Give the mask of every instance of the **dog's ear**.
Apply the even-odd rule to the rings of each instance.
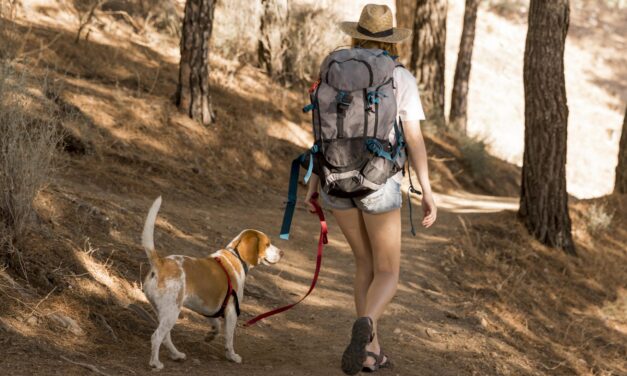
[[[241,234],[236,246],[242,258],[249,264],[254,266],[258,265],[259,261],[265,256],[265,251],[269,244],[269,240],[264,234],[254,230],[246,230]]]

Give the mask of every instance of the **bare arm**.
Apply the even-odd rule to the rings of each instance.
[[[403,124],[403,129],[408,148],[408,155],[411,164],[417,174],[420,185],[423,193],[422,201],[424,216],[422,223],[423,227],[430,227],[435,221],[437,217],[437,209],[433,197],[428,174],[428,162],[426,149],[423,136],[420,128],[419,121],[410,121]]]

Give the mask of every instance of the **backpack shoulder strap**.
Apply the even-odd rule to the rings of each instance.
[[[405,67],[399,60],[398,62],[398,58],[393,58],[395,64],[394,69],[395,71],[398,68],[405,68]],[[395,81],[393,80],[392,84],[394,89],[398,88],[397,87]]]

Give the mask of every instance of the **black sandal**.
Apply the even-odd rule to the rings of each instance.
[[[372,373],[377,371],[381,369],[391,369],[393,366],[391,362],[388,357],[384,354],[382,348],[378,355],[372,352],[367,351],[367,357],[369,356],[373,358],[376,362],[371,366],[363,366],[362,372],[367,373]]]
[[[345,350],[342,357],[342,369],[345,374],[350,375],[354,375],[361,371],[363,367],[363,363],[367,357],[366,346],[374,339],[373,328],[373,320],[369,317],[360,317],[355,322],[352,329],[351,341]]]

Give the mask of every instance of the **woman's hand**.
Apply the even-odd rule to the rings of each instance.
[[[312,196],[315,194],[313,193],[317,193],[317,190],[308,189],[308,191],[305,198],[304,204],[306,209],[309,210],[310,213],[316,213],[316,210],[313,204],[312,203]]]
[[[436,221],[437,215],[437,208],[434,201],[432,193],[428,192],[423,194],[422,201],[422,205],[424,216],[422,221],[422,225],[426,228],[429,228]]]
[[[311,213],[316,213],[316,210],[314,206],[311,201],[314,194],[318,193],[319,182],[319,178],[316,174],[312,174],[308,186],[308,188],[304,203],[305,208]]]

